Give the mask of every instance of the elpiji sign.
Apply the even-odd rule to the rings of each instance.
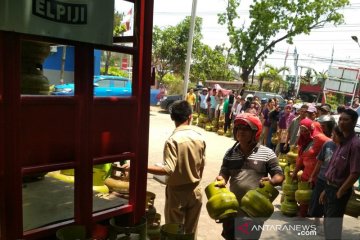
[[[0,0],[0,30],[10,31],[60,38],[92,43],[110,45],[112,44],[113,30],[114,4],[113,0],[100,1],[98,0]]]
[[[72,24],[87,24],[87,15],[88,9],[87,4],[69,3],[59,1],[49,0],[32,0],[32,14],[45,19],[61,23]]]

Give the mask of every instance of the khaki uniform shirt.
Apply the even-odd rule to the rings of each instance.
[[[168,186],[177,186],[189,184],[195,184],[199,183],[202,177],[202,173],[205,163],[205,152],[206,146],[204,138],[196,129],[191,126],[181,126],[177,127],[169,138],[165,143],[164,150],[164,168],[169,176],[167,183]]]

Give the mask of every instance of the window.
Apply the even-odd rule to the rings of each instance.
[[[114,80],[114,87],[126,87],[127,83],[127,80]]]
[[[96,83],[98,87],[110,87],[111,85],[111,80],[109,79],[103,79],[96,82]]]

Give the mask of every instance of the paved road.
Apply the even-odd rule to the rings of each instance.
[[[265,224],[267,228],[262,234],[261,239],[306,239],[311,240],[320,239],[324,239],[322,232],[322,226],[317,227],[318,232],[316,236],[301,236],[287,227],[291,225],[297,227],[306,224],[314,224],[313,219],[300,219],[296,217],[291,218],[283,216],[280,211],[280,194],[274,202],[275,211],[271,218]],[[163,145],[165,141],[172,132],[175,127],[168,114],[162,112],[156,107],[151,107],[150,118],[149,157],[149,164],[153,164],[162,162],[163,150]],[[224,136],[220,136],[212,132],[207,132],[201,129],[206,139],[207,146],[206,155],[206,164],[204,172],[203,180],[201,184],[203,189],[214,180],[218,173],[225,151],[233,145],[234,141],[230,138]],[[198,229],[198,240],[222,240],[221,233],[222,227],[209,217],[206,208],[207,199],[204,193],[203,208],[200,217]],[[148,191],[156,193],[155,206],[158,213],[163,214],[165,186],[152,178],[154,177],[150,174],[148,176]],[[345,215],[344,222],[343,239],[360,239],[360,218],[356,219]],[[274,230],[274,227],[282,229],[278,231]],[[302,234],[312,234],[314,233],[306,232]],[[162,224],[164,223],[164,219],[162,219]]]

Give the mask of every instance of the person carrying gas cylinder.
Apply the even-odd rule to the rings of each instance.
[[[272,185],[280,185],[284,178],[282,170],[278,163],[278,159],[273,151],[267,147],[259,143],[259,139],[262,132],[262,125],[260,120],[256,115],[249,113],[244,113],[236,116],[234,123],[234,128],[233,132],[236,143],[225,153],[219,174],[216,178],[217,182],[222,182],[224,187],[229,181],[230,187],[230,191],[234,193],[240,203],[244,195],[250,190],[256,189],[264,181],[268,181]],[[239,237],[235,231],[237,228],[235,225],[235,218],[228,218],[223,221],[223,227],[222,236],[227,240]],[[237,219],[242,218],[247,218],[247,214],[240,209]],[[253,232],[252,239],[260,238],[261,231]],[[255,224],[263,224],[263,222],[258,222]]]

